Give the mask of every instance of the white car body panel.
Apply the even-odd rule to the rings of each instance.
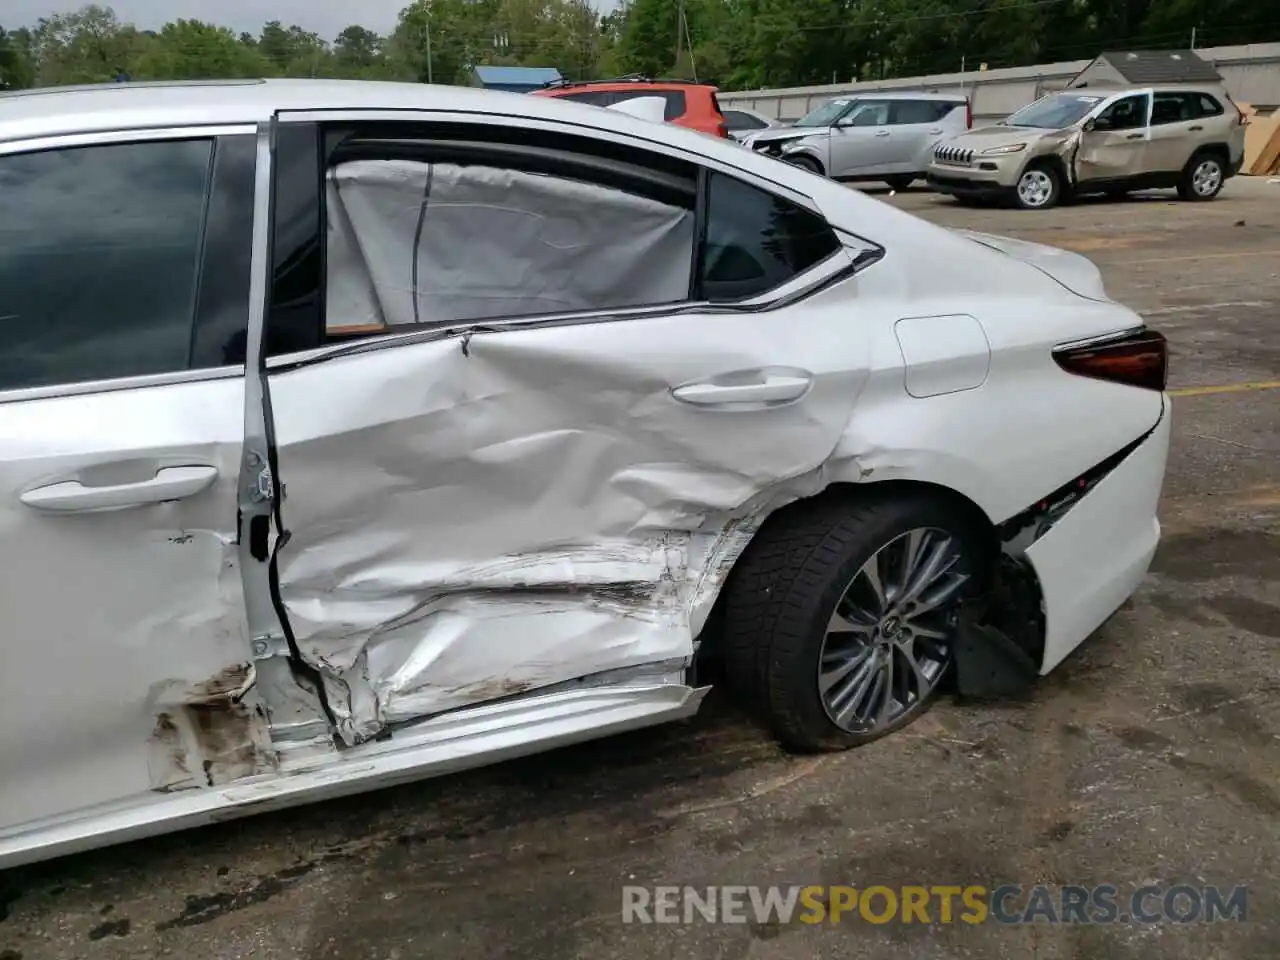
[[[802,170],[690,131],[562,100],[408,84],[277,81],[0,96],[0,153],[115,138],[137,127],[158,138],[196,112],[210,130],[341,117],[515,124],[532,130],[586,134],[725,171],[824,215],[848,248],[747,311],[652,306],[616,316],[546,316],[399,333],[385,309],[386,337],[271,359],[266,368],[287,538],[278,554],[281,599],[300,658],[318,672],[333,711],[333,733],[299,750],[266,737],[258,700],[270,694],[258,641],[262,579],[236,540],[237,480],[246,428],[261,411],[236,370],[193,381],[0,394],[0,517],[25,550],[19,570],[0,588],[19,648],[6,654],[0,713],[0,763],[8,774],[0,788],[0,866],[474,765],[693,713],[702,695],[683,670],[731,565],[772,510],[832,485],[905,481],[937,485],[967,498],[997,525],[1154,429],[1154,433],[1026,552],[1040,579],[1048,623],[1042,671],[1049,670],[1132,593],[1150,561],[1169,430],[1163,394],[1065,374],[1052,360],[1051,348],[1141,326],[1138,315],[1107,300],[1095,266],[1049,248],[946,230]],[[179,501],[97,514],[42,513],[19,499],[33,487],[65,480],[87,465],[129,459],[218,468],[214,484]],[[169,750],[154,751],[162,720],[200,711],[219,677],[218,702],[236,717],[231,744],[202,742],[180,722]],[[886,253],[852,277],[839,272],[874,243]],[[259,167],[260,212],[269,178]]]
[[[236,501],[244,403],[243,378],[235,377],[106,392],[90,398],[69,396],[0,404],[0,521],[8,544],[20,545],[0,582],[0,605],[8,625],[0,687],[0,829],[40,817],[162,790],[203,786],[261,772],[267,724],[253,713],[252,668],[247,666],[243,595],[236,553]],[[32,508],[20,501],[22,493],[78,480],[82,498],[105,486],[142,483],[166,468],[194,465],[217,468],[214,485],[188,499],[136,509],[91,509],[76,513]],[[248,698],[213,729],[200,729],[201,708],[240,692]]]
[[[1135,591],[1148,570],[1159,541],[1160,527],[1156,514],[1165,471],[1172,421],[1169,407],[1152,435],[1093,489],[1046,534],[1027,548],[1027,555],[1042,586],[1047,632],[1041,672],[1047,674],[1109,617]]]

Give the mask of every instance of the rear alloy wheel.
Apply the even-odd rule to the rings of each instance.
[[[1053,207],[1058,202],[1061,192],[1060,178],[1052,167],[1042,165],[1028,168],[1020,177],[1016,186],[1015,195],[1018,206],[1024,209],[1047,209]]]
[[[760,712],[786,746],[805,751],[842,750],[868,743],[906,725],[927,710],[952,663],[959,607],[981,581],[983,540],[953,508],[929,498],[909,498],[853,505],[832,499],[803,505],[768,522],[744,554],[730,583],[722,637],[724,665],[730,685],[743,704]]]
[[[1178,188],[1179,196],[1183,199],[1197,201],[1205,201],[1214,199],[1224,186],[1225,174],[1223,163],[1218,156],[1211,154],[1200,154],[1193,157],[1184,169]]]

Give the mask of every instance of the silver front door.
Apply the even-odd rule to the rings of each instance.
[[[0,587],[6,629],[0,689],[0,846],[33,824],[102,805],[138,803],[157,792],[203,788],[262,771],[271,765],[265,723],[255,711],[237,551],[237,501],[244,416],[243,356],[255,155],[252,131],[224,130],[220,137],[179,131],[120,133],[120,140],[32,152],[10,143],[0,155],[0,498],[0,521],[9,553]]]
[[[856,106],[832,128],[830,137],[831,167],[829,175],[834,178],[870,176],[888,172],[893,162],[895,148],[891,118],[891,103],[886,100],[859,100]]]

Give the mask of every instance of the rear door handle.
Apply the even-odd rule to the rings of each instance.
[[[942,128],[933,128],[928,130],[928,134],[933,135],[939,135],[944,132]]]
[[[1134,140],[1143,139],[1144,134],[1140,133],[1127,135],[1126,139],[1130,140]]]
[[[875,132],[874,136],[879,137],[886,137],[890,135],[890,131],[886,130],[879,130]]]
[[[20,495],[21,503],[38,510],[56,512],[77,512],[144,505],[186,498],[202,491],[210,486],[218,476],[217,468],[210,466],[178,466],[159,469],[153,478],[136,483],[96,486],[87,486],[76,480],[60,482],[30,490]]]
[[[1202,131],[1204,126],[1199,125],[1194,125],[1188,128],[1191,131]]]
[[[780,402],[798,399],[806,394],[812,383],[812,378],[808,376],[780,375],[769,375],[756,383],[733,384],[697,383],[683,386],[673,390],[673,397],[682,402],[699,406],[713,406],[742,403]]]

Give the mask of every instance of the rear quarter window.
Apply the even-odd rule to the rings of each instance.
[[[670,121],[677,119],[685,115],[687,108],[685,92],[675,90],[661,90],[659,91],[647,91],[637,95],[641,96],[660,95],[665,100],[664,119]]]

